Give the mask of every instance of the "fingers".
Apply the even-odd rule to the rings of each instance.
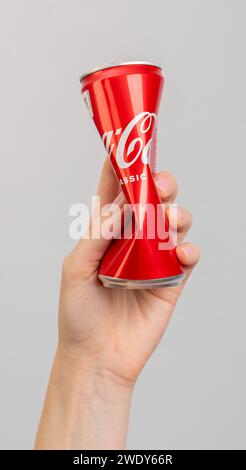
[[[115,198],[117,195],[119,187],[119,184],[116,177],[111,163],[109,158],[107,157],[106,157],[103,165],[100,177],[97,193],[98,196],[100,196],[101,202],[101,206],[104,206],[105,204],[112,203]]]
[[[118,193],[119,185],[116,178],[109,158],[106,158],[102,169],[98,189],[98,196],[100,196],[100,204],[101,208],[107,204],[111,204],[113,202],[121,207],[124,203],[124,196],[122,192]],[[111,240],[105,238],[102,234],[97,239],[90,236],[88,240],[81,239],[74,250],[78,258],[88,265],[88,263],[96,267],[99,263],[103,255]],[[166,201],[170,201],[174,200],[177,192],[177,187],[175,179],[169,172],[160,172],[156,177],[156,183],[160,188],[161,197]],[[91,231],[91,224],[96,222],[96,218],[100,223],[100,227],[105,220],[105,217],[94,213],[92,217],[89,229],[89,234]]]
[[[109,158],[106,158],[103,166],[98,187],[97,193],[101,198],[101,205],[113,202],[117,196],[119,188],[119,184],[116,177]],[[175,177],[170,173],[166,171],[163,171],[158,173],[155,177],[155,183],[162,201],[163,202],[173,202],[177,195],[177,185]]]
[[[171,313],[190,275],[197,264],[198,263],[200,254],[199,249],[195,244],[189,242],[178,245],[176,249],[176,253],[179,260],[183,266],[185,274],[185,278],[182,283],[176,286],[172,287],[164,287],[154,291],[154,295],[165,301],[169,304],[171,309],[170,311]],[[149,291],[153,294],[153,289]]]
[[[185,282],[186,282],[189,276],[199,260],[200,254],[199,248],[194,244],[192,243],[187,242],[181,244],[177,246],[176,251],[177,256],[179,260],[183,266],[186,274]]]
[[[175,200],[177,193],[177,184],[175,179],[173,175],[166,171],[163,171],[158,173],[155,177],[155,183],[157,187],[159,194],[161,198],[162,202],[172,202]]]
[[[116,177],[109,158],[106,158],[103,166],[99,182],[97,194],[101,197],[101,205],[113,202],[117,195],[119,187],[119,184]],[[162,202],[172,202],[175,200],[177,193],[177,184],[175,179],[173,175],[166,171],[163,171],[158,173],[155,177],[155,183],[158,189]]]
[[[155,183],[157,187],[162,203],[169,203],[174,202],[177,195],[177,184],[175,179],[173,175],[166,171],[162,171],[156,175],[155,179]],[[187,209],[182,207],[177,207],[177,214],[171,211],[168,214],[169,222],[172,228],[175,229],[177,228],[177,236],[179,244],[185,237],[192,224],[192,215]]]
[[[177,236],[179,245],[176,249],[176,252],[179,259],[184,268],[186,275],[184,283],[176,288],[171,289],[171,293],[178,296],[184,285],[187,281],[192,271],[198,262],[199,258],[199,250],[197,246],[191,243],[184,243],[180,244],[184,239],[192,224],[192,215],[186,208],[178,207],[176,216],[172,221],[172,210],[169,216],[169,222],[175,229],[177,226]],[[163,203],[169,202],[170,203],[174,202],[177,195],[177,184],[175,178],[170,173],[165,171],[157,174],[155,178],[155,182],[160,196]],[[164,289],[165,295],[167,295],[167,289]]]
[[[106,249],[110,243],[111,239],[107,239],[103,236],[95,237],[91,236],[91,227],[93,221],[97,224],[97,219],[100,223],[105,221],[110,216],[94,212],[88,229],[89,237],[81,239],[68,257],[72,259],[77,271],[96,272],[99,263]],[[126,201],[122,191],[119,192],[119,184],[116,177],[109,158],[105,158],[98,187],[97,195],[100,196],[100,207],[103,208],[106,204],[110,204],[113,202],[121,208]],[[159,192],[162,202],[173,202],[177,194],[177,184],[175,178],[167,171],[159,172],[155,177],[155,182]],[[177,214],[177,220],[178,242],[183,240],[192,223],[192,218],[190,212],[186,209],[179,207]],[[184,254],[180,252],[180,256],[184,258]],[[83,274],[78,272],[79,275]]]
[[[187,233],[187,232],[190,228],[192,224],[192,215],[189,210],[185,209],[187,208],[181,207],[179,206],[177,209],[177,229],[178,233],[182,234],[183,233]],[[170,223],[172,222],[169,219]]]
[[[106,158],[104,163],[102,169],[97,192],[101,199],[101,206],[112,202],[117,203],[114,198],[117,198],[119,188],[119,184],[116,177],[109,158]],[[173,202],[177,195],[177,185],[175,177],[167,171],[163,171],[158,173],[155,177],[155,183],[162,201],[163,202]]]
[[[77,244],[72,251],[66,258],[63,271],[69,272],[73,272],[75,280],[78,278],[85,278],[88,273],[91,275],[97,268],[100,260],[110,242],[110,240],[103,237],[98,231],[97,227],[101,228],[101,223],[108,217],[101,214],[101,209],[113,201],[120,206],[123,205],[124,198],[122,192],[118,193],[119,184],[116,177],[109,158],[106,158],[103,164],[98,187],[97,194],[100,197],[99,206],[94,209],[90,222],[87,233]],[[92,227],[96,228],[94,233]]]
[[[177,209],[176,213],[172,211],[172,210],[168,212],[170,227],[175,230],[177,230],[177,239],[178,243],[182,242],[186,236],[192,224],[192,215],[189,210],[183,207],[177,207]]]
[[[120,233],[120,226],[122,215],[122,207],[124,203],[124,197],[120,192],[117,197],[116,197],[113,204],[109,203],[105,203],[105,200],[108,195],[106,189],[102,197],[104,198],[104,204],[101,203],[96,210],[94,209],[89,225],[86,236],[78,242],[73,251],[75,257],[87,270],[95,273],[103,255],[113,238],[113,233],[110,229],[114,226],[114,230],[118,229],[116,233]]]

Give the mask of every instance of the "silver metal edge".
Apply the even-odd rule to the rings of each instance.
[[[165,281],[167,282],[186,277],[185,276],[185,274],[175,275],[177,276],[172,276],[164,278],[146,279],[141,280],[133,279],[128,279],[112,277],[104,275],[100,274],[102,275],[98,275],[98,278],[101,280],[105,279],[105,280],[122,283],[123,282],[129,282],[140,283],[142,286],[142,284],[151,282],[152,283],[157,283]]]
[[[130,65],[145,65],[154,66],[160,69],[161,71],[162,67],[161,66],[155,63],[146,61],[136,61],[116,62],[116,61],[106,65],[95,68],[85,73],[80,76],[80,82],[86,77],[96,72],[110,68],[119,66]]]
[[[134,289],[151,289],[161,287],[171,287],[179,285],[185,279],[185,273],[180,275],[164,278],[153,279],[145,280],[130,280],[119,278],[115,278],[107,276],[102,275],[98,275],[98,277],[103,284],[107,288]]]

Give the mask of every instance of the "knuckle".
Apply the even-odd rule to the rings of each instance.
[[[193,222],[193,216],[191,212],[189,211],[187,211],[188,221],[188,225],[191,226]]]
[[[63,259],[62,266],[62,274],[67,275],[68,275],[72,272],[74,268],[71,261],[71,257],[72,256],[68,255]]]
[[[172,174],[167,171],[161,171],[155,175],[155,180],[157,184],[158,189],[162,190],[163,189],[165,190],[166,196],[176,197],[177,193],[177,183],[176,179],[173,174]]]
[[[62,276],[65,281],[69,283],[74,283],[84,281],[90,279],[93,270],[85,263],[84,263],[80,260],[77,259],[73,252],[72,252],[65,257],[62,264]]]
[[[187,209],[185,209],[186,213],[185,219],[186,223],[187,226],[191,226],[193,221],[193,217],[191,212]]]
[[[163,173],[169,180],[170,187],[172,190],[172,191],[176,193],[177,191],[177,180],[175,176],[171,173],[167,171],[163,172]]]
[[[178,223],[180,227],[187,227],[187,228],[191,226],[193,221],[193,217],[191,212],[187,209],[182,207],[180,207],[178,213]]]
[[[71,254],[68,254],[64,259],[62,265],[62,272],[63,276],[67,279],[73,279],[77,277],[81,274],[81,270],[79,265],[76,263]]]

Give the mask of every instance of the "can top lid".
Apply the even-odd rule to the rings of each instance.
[[[115,61],[105,65],[95,68],[87,72],[80,76],[80,82],[86,77],[91,74],[97,72],[101,70],[107,69],[113,67],[129,65],[145,65],[154,66],[160,69],[161,69],[161,66],[155,63],[147,61]]]

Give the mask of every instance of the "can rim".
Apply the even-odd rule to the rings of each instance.
[[[111,288],[138,289],[144,289],[173,286],[178,285],[182,282],[185,277],[185,274],[180,274],[178,275],[161,278],[138,280],[134,279],[130,280],[130,279],[117,278],[105,275],[99,274],[98,277],[105,287]]]
[[[162,70],[162,68],[160,65],[150,61],[115,61],[105,65],[97,67],[85,73],[80,76],[80,82],[86,77],[96,72],[110,68],[119,66],[134,65],[145,65],[154,66]]]

